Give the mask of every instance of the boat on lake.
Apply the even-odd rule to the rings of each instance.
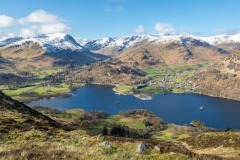
[[[115,104],[120,104],[120,102],[118,101],[116,101]]]
[[[200,109],[201,110],[207,109],[206,108],[205,106],[201,106]]]

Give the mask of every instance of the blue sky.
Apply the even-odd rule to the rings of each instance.
[[[184,32],[202,36],[206,36],[226,33],[227,34],[240,33],[240,8],[240,0],[152,0],[31,0],[0,0],[0,36],[15,35],[30,35],[55,32],[67,32],[76,37],[91,39],[101,38],[108,36],[135,35],[142,34],[156,34],[160,32],[165,33],[175,32],[179,33]]]

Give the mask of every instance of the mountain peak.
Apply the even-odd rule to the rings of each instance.
[[[71,36],[67,34],[63,33],[55,33],[53,34],[44,34],[25,38],[21,37],[17,39],[15,38],[8,39],[0,42],[0,47],[7,46],[23,45],[24,44],[27,42],[30,42],[37,43],[43,47],[47,52],[54,52],[57,50],[73,50],[71,51],[79,50],[83,50],[83,47],[75,41],[75,39]]]

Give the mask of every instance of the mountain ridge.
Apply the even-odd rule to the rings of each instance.
[[[55,45],[59,47],[68,47],[75,50],[80,49],[84,49],[84,47],[94,50],[96,50],[100,48],[105,48],[117,46],[118,47],[129,47],[137,44],[142,41],[147,41],[155,43],[161,43],[174,41],[183,42],[181,43],[188,42],[185,40],[192,39],[198,40],[203,43],[207,43],[211,45],[217,45],[229,43],[240,43],[240,34],[230,35],[224,35],[226,34],[221,35],[211,36],[205,37],[197,36],[185,33],[177,34],[178,33],[164,34],[156,34],[138,35],[128,36],[110,37],[106,37],[98,39],[90,40],[83,39],[79,38],[73,38],[71,35],[63,33],[55,33],[53,34],[42,34],[35,36],[24,37],[20,37],[4,38],[0,40],[0,47],[2,47],[10,45],[19,45],[27,41],[41,42],[43,46],[48,43]],[[63,42],[63,40],[70,41],[72,41],[73,45],[69,45],[69,44]],[[59,43],[53,43],[54,41],[57,42],[57,39],[60,40],[60,44],[64,44],[65,46],[60,46]],[[95,46],[91,46],[91,44],[95,44]],[[45,42],[44,39],[48,39]]]
[[[96,50],[100,48],[119,47],[130,47],[139,43],[140,42],[145,41],[152,42],[156,44],[167,42],[175,42],[173,41],[183,42],[187,39],[194,39],[202,42],[203,43],[207,43],[210,45],[216,45],[228,43],[240,43],[240,34],[232,35],[221,35],[205,37],[196,36],[189,34],[184,33],[180,34],[177,34],[173,33],[175,34],[155,34],[157,35],[152,34],[146,35],[130,36],[110,37],[101,38],[99,39],[90,41],[86,43],[86,41],[80,41],[79,39],[79,43],[88,48],[91,50]]]
[[[0,91],[0,136],[5,133],[8,133],[14,130],[20,130],[25,131],[33,129],[33,128],[41,130],[48,130],[48,128],[63,128],[65,127],[61,124],[53,120],[47,116],[33,109],[22,103],[12,99],[12,98],[4,94]]]
[[[94,40],[87,43],[84,40],[83,47],[87,48],[93,52],[100,53],[117,59],[123,62],[130,64],[130,66],[137,67],[139,66],[150,67],[157,64],[160,65],[164,64],[167,65],[188,63],[193,64],[205,62],[214,63],[218,61],[227,55],[235,52],[240,51],[240,34],[232,35],[222,35],[207,37],[200,37],[184,33],[182,34],[159,34],[155,35],[149,34],[150,35],[129,36],[115,37],[117,38],[108,37],[97,40]],[[77,41],[80,43],[83,41]],[[150,63],[153,61],[155,63]]]

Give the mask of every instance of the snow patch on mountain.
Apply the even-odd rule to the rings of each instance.
[[[19,37],[4,39],[0,39],[0,47],[6,46],[10,46],[27,44],[30,42],[38,43],[40,45],[48,52],[55,52],[59,50],[69,50],[73,51],[78,50],[88,50],[86,49],[94,50],[98,50],[104,48],[112,48],[116,47],[117,48],[122,49],[137,45],[143,42],[146,42],[154,44],[158,44],[172,42],[178,42],[183,44],[186,46],[190,46],[193,41],[201,42],[202,44],[213,45],[217,45],[227,43],[240,43],[240,34],[232,35],[222,35],[207,37],[201,37],[188,34],[185,33],[181,34],[159,34],[155,35],[149,34],[150,35],[127,36],[116,37],[114,38],[108,37],[96,40],[89,41],[85,39],[74,38],[67,34],[59,33],[52,34],[47,34],[31,37],[25,38]]]
[[[149,35],[130,36],[124,36],[116,38],[111,38],[109,37],[89,42],[84,45],[85,47],[90,49],[93,50],[104,48],[112,47],[127,48],[138,44],[142,42],[148,42],[157,44],[160,43],[174,42],[174,41],[178,42],[182,42],[182,40],[187,38],[190,39],[196,39],[197,37],[187,34],[165,34],[151,35],[151,34]]]
[[[240,34],[236,34],[234,35],[222,35],[207,37],[198,37],[201,39],[207,42],[212,45],[224,44],[231,43],[240,43]]]
[[[73,51],[78,50],[83,50],[83,47],[74,40],[70,35],[61,33],[55,33],[53,34],[47,34],[31,37],[25,38],[11,39],[5,40],[0,42],[0,47],[3,46],[9,46],[22,45],[30,42],[37,43],[43,47],[47,52],[54,52],[60,50],[69,50]]]
[[[113,38],[109,37],[104,38],[96,40],[94,40],[84,44],[80,44],[87,48],[91,50],[97,50],[103,48],[117,47],[120,48],[127,48],[138,44],[143,42],[147,42],[156,44],[172,42],[178,42],[182,43],[187,46],[193,41],[193,40],[198,41],[204,44],[215,45],[226,43],[240,43],[240,34],[232,35],[221,35],[209,37],[200,37],[184,33],[182,34],[162,34],[154,35],[150,34],[150,35],[129,36],[125,36]]]

